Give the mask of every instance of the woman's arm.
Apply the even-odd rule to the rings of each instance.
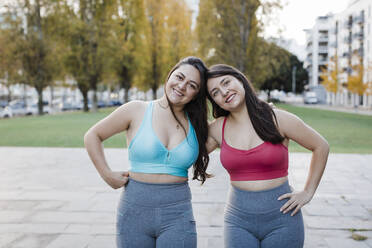
[[[87,151],[92,161],[101,177],[105,180],[105,182],[115,189],[122,187],[127,183],[128,178],[128,172],[113,172],[108,165],[104,154],[102,142],[108,138],[118,133],[122,132],[126,130],[130,127],[132,120],[138,110],[144,103],[140,102],[131,102],[126,104],[125,104],[118,108],[108,116],[97,123],[87,131],[84,137],[84,143]]]
[[[208,138],[206,144],[207,149],[208,153],[210,153],[220,146],[221,140],[222,127],[221,120],[223,118],[219,118],[217,119],[216,119],[210,123],[209,122],[208,133]]]
[[[317,132],[296,116],[286,111],[276,109],[274,110],[278,120],[278,126],[280,131],[285,137],[294,141],[312,152],[312,157],[308,177],[303,191],[296,193],[290,193],[280,196],[278,200],[281,200],[286,198],[290,198],[287,203],[282,206],[281,210],[284,214],[294,208],[295,208],[291,215],[296,214],[300,209],[300,208],[311,200],[319,184],[325,168],[329,152],[329,146],[326,140]]]

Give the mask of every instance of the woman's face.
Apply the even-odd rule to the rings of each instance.
[[[233,111],[238,108],[243,104],[245,104],[245,92],[244,88],[242,84],[239,80],[234,77],[230,75],[225,75],[220,77],[212,78],[208,79],[207,84],[208,93],[216,103],[218,105],[223,109],[227,111]]]
[[[171,74],[166,84],[165,92],[169,100],[173,105],[180,106],[185,105],[191,101],[198,93],[200,89],[201,84],[200,80],[200,74],[198,70],[191,65],[185,64],[182,65]]]

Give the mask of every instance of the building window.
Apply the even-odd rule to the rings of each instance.
[[[368,16],[370,19],[371,15],[371,6],[369,4],[368,11]]]

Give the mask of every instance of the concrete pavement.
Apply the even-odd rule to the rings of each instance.
[[[84,149],[56,148],[28,148],[0,147],[0,248],[106,248],[115,247],[115,212],[120,192],[110,189],[97,174]],[[314,247],[341,248],[346,247],[365,248],[372,247],[372,155],[344,154],[331,154],[323,179],[313,200],[303,210],[306,232],[305,247],[310,248]],[[211,247],[216,248],[223,247],[222,227],[223,223],[223,211],[229,188],[228,176],[219,162],[219,152],[213,152],[211,156],[210,172],[216,175],[202,186],[195,181],[190,182],[193,196],[193,204],[198,232],[198,247],[202,248]],[[310,153],[291,153],[290,158],[290,184],[299,191],[304,185],[310,160]],[[113,170],[125,170],[128,166],[126,149],[106,149],[106,157]],[[356,241],[350,237],[360,235],[368,239],[362,241]]]

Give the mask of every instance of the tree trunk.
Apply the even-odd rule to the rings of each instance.
[[[153,100],[155,100],[157,99],[157,89],[155,85],[153,88],[152,86]]]
[[[97,92],[95,88],[93,91],[93,95],[92,108],[92,112],[97,112],[98,107],[97,106]]]
[[[41,115],[39,116],[43,115],[43,89],[38,87],[36,90],[37,90],[38,96],[38,115]]]
[[[124,88],[124,103],[130,102],[129,101],[129,87],[125,87],[127,88]]]
[[[82,90],[81,94],[82,92],[84,105],[83,108],[84,112],[89,112],[88,103],[88,92],[86,91],[83,92]]]
[[[54,98],[54,88],[52,84],[50,86],[50,94],[51,92],[50,97],[50,101],[49,104],[51,110],[52,108],[52,106]]]
[[[7,99],[8,105],[11,100],[11,93],[10,86],[7,86],[8,93],[7,95]]]

